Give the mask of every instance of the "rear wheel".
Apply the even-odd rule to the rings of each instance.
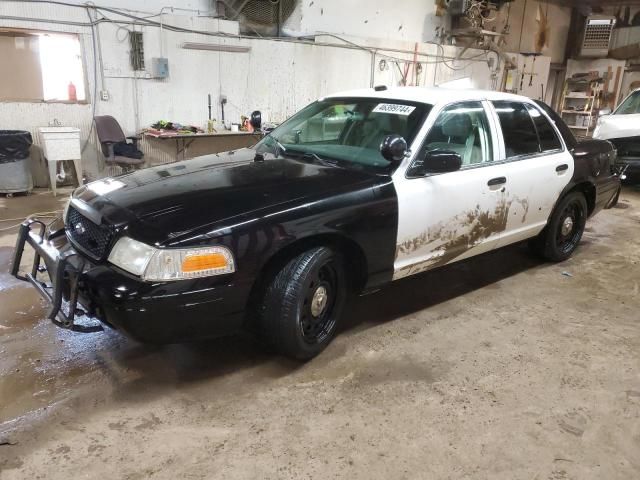
[[[289,260],[272,278],[267,284],[260,309],[260,323],[263,334],[268,343],[280,353],[302,360],[310,359],[320,353],[330,342],[334,336],[346,297],[346,280],[341,256],[331,248],[322,246],[310,249]]]
[[[558,204],[547,225],[540,235],[529,242],[530,248],[536,253],[551,261],[558,262],[563,261],[570,257],[577,247],[583,234],[588,213],[586,198],[581,192],[572,192],[565,196]]]

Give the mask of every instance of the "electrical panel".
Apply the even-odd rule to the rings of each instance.
[[[162,57],[153,57],[152,60],[152,77],[154,78],[163,79],[169,77],[169,69],[168,58]]]
[[[143,33],[141,32],[129,31],[129,47],[130,63],[132,70],[136,71],[140,71],[145,70],[144,54]]]
[[[608,56],[612,35],[616,20],[613,16],[592,15],[588,17],[586,21],[584,35],[580,53],[580,57],[598,57],[603,58]]]

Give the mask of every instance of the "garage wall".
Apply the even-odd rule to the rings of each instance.
[[[303,0],[298,2],[296,8],[284,26],[287,32],[309,34],[317,32],[327,32],[343,35],[423,42],[435,41],[437,37],[437,29],[447,25],[445,18],[436,16],[435,0],[371,0]]]
[[[436,17],[436,0],[348,0],[327,0],[317,1],[305,0],[299,2],[294,12],[285,24],[285,29],[294,33],[309,34],[317,32],[328,32],[336,34],[417,42],[431,42],[437,40],[439,31],[451,27],[448,17]],[[486,23],[486,28],[502,32],[506,24],[510,24],[509,33],[501,47],[508,52],[528,53],[536,51],[536,39],[544,16],[547,20],[546,24],[547,44],[538,53],[551,57],[551,63],[563,63],[565,48],[571,15],[571,8],[534,0],[516,0],[506,5],[495,15],[495,21]]]
[[[510,52],[530,53],[535,52],[551,57],[551,63],[563,63],[565,59],[565,51],[571,16],[571,8],[536,0],[515,0],[502,8],[495,23],[496,31],[502,32],[506,24],[510,25],[509,30],[510,34],[505,38],[504,49]],[[546,45],[539,51],[537,47],[537,41],[542,30],[546,37]]]
[[[97,27],[101,46],[104,82],[100,73],[100,63],[95,61],[91,27],[80,25],[88,21],[87,12],[81,8],[2,1],[0,5],[0,26],[77,33],[81,41],[86,72],[89,104],[77,104],[13,102],[0,103],[0,129],[25,129],[31,131],[37,144],[37,128],[57,120],[64,125],[79,127],[85,148],[83,157],[84,169],[92,179],[105,174],[95,135],[91,134],[93,114],[108,114],[116,117],[128,135],[160,119],[203,125],[207,122],[207,94],[214,99],[213,117],[220,119],[221,113],[217,100],[222,93],[227,96],[226,119],[234,121],[256,109],[261,110],[266,121],[280,122],[309,102],[328,93],[378,84],[396,85],[400,83],[400,73],[413,58],[424,63],[420,75],[411,75],[407,83],[428,86],[471,76],[477,88],[494,88],[499,74],[490,70],[487,61],[493,54],[471,49],[464,52],[464,59],[452,60],[459,52],[458,48],[392,39],[350,37],[357,44],[378,49],[376,55],[357,47],[344,48],[345,42],[329,37],[318,37],[316,46],[288,41],[237,38],[238,23],[176,12],[164,15],[164,23],[191,29],[228,33],[229,38],[163,30],[163,53],[169,60],[170,76],[163,80],[153,79],[145,72],[134,73],[129,66],[129,51],[126,24],[102,23]],[[135,26],[143,32],[146,64],[149,71],[151,58],[160,56],[160,28]],[[247,46],[251,51],[243,53],[185,50],[182,42],[199,42]],[[109,101],[96,100],[95,92],[104,89],[110,93]],[[33,161],[42,172],[45,165],[36,147]],[[174,155],[168,151],[152,161],[165,162],[173,160]],[[4,16],[48,19],[42,22],[2,18]],[[383,58],[387,63],[386,69],[380,69],[379,64]],[[45,182],[46,176],[40,175],[35,183]],[[195,0],[188,6],[198,6]],[[152,8],[147,1],[143,6]]]

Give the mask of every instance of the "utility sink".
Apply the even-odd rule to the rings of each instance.
[[[44,154],[48,161],[71,160],[81,158],[80,145],[80,128],[55,126],[53,127],[41,127],[38,129]]]
[[[57,126],[50,127],[40,127],[39,130],[42,133],[48,134],[53,133],[53,134],[58,133],[79,133],[80,129],[75,127]]]

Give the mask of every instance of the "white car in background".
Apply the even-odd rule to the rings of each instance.
[[[617,159],[618,163],[626,165],[629,172],[640,173],[640,89],[636,89],[627,96],[614,112],[610,113],[603,110],[593,134],[593,138],[604,140],[608,140],[615,145],[617,152]]]

